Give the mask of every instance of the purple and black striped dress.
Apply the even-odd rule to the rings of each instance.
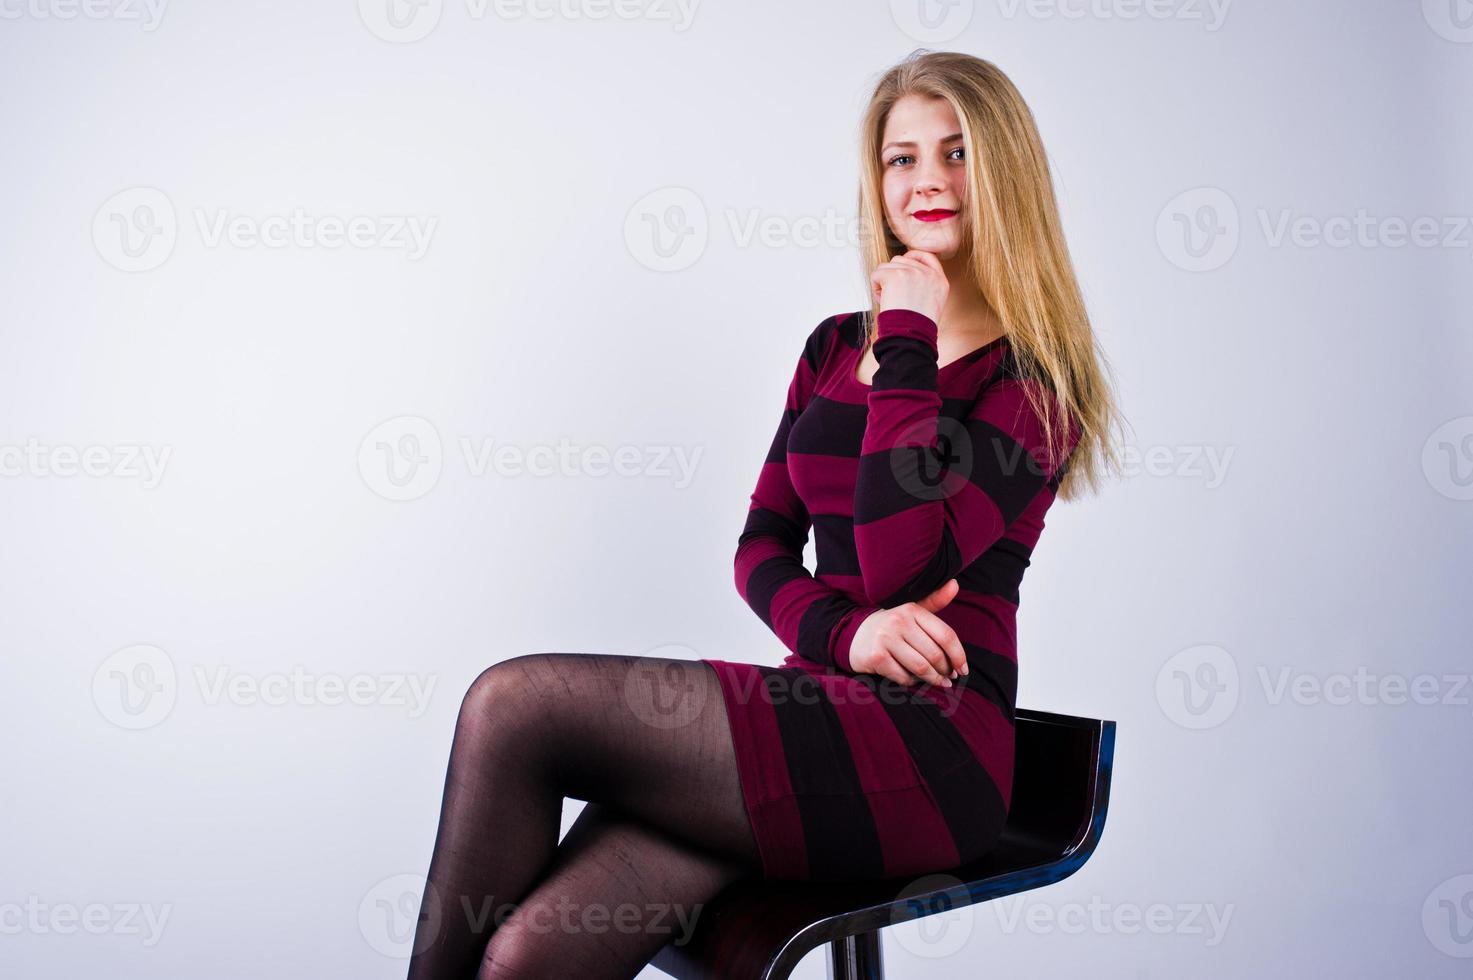
[[[792,379],[782,419],[757,482],[734,562],[737,591],[791,652],[779,667],[706,659],[719,677],[731,724],[743,793],[767,877],[837,880],[922,874],[971,861],[996,844],[1012,794],[1018,589],[1079,433],[1072,420],[1061,452],[1047,453],[1040,423],[1030,406],[1005,336],[938,368],[937,323],[914,310],[881,312],[873,350],[879,365],[869,386],[857,378],[866,312],[826,317],[808,336]],[[850,668],[848,654],[856,629],[870,613],[922,598],[954,577],[960,592],[937,615],[955,630],[965,649],[970,672],[948,688],[920,683],[910,687]],[[810,528],[814,536],[816,572],[802,564]]]

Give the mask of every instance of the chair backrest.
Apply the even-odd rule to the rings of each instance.
[[[1016,739],[1013,794],[1008,818],[999,847],[1020,844],[1060,857],[1088,842],[1091,849],[1102,827],[1108,796],[1114,744],[1115,722],[1018,708],[1015,727]]]

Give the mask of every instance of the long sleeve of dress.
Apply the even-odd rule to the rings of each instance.
[[[1041,422],[1027,404],[1021,379],[1007,376],[987,384],[961,424],[941,424],[938,388],[937,323],[927,316],[907,308],[880,312],[873,350],[878,364],[867,399],[868,417],[854,491],[854,537],[866,598],[885,608],[921,598],[955,576],[996,543],[1009,525],[1041,493],[1054,493],[1078,434],[1071,424],[1059,465],[1052,465],[1044,444]]]
[[[788,435],[795,420],[808,404],[823,353],[821,347],[827,334],[821,323],[809,336],[789,386],[784,411],[753,492],[734,560],[735,583],[739,594],[788,649],[805,659],[851,672],[848,654],[855,633],[865,618],[882,607],[853,602],[845,593],[816,579],[803,564],[803,553],[813,521],[791,482],[787,462]]]

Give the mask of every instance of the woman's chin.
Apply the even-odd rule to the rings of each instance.
[[[933,234],[923,230],[911,236],[905,244],[908,249],[931,252],[939,258],[944,260],[955,258],[960,250],[960,244],[954,231],[937,229]]]

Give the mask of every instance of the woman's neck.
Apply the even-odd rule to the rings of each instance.
[[[969,268],[958,268],[959,262],[954,259],[942,263],[951,286],[938,323],[938,334],[952,334],[985,343],[1003,334],[1002,326],[996,314],[972,279]]]

